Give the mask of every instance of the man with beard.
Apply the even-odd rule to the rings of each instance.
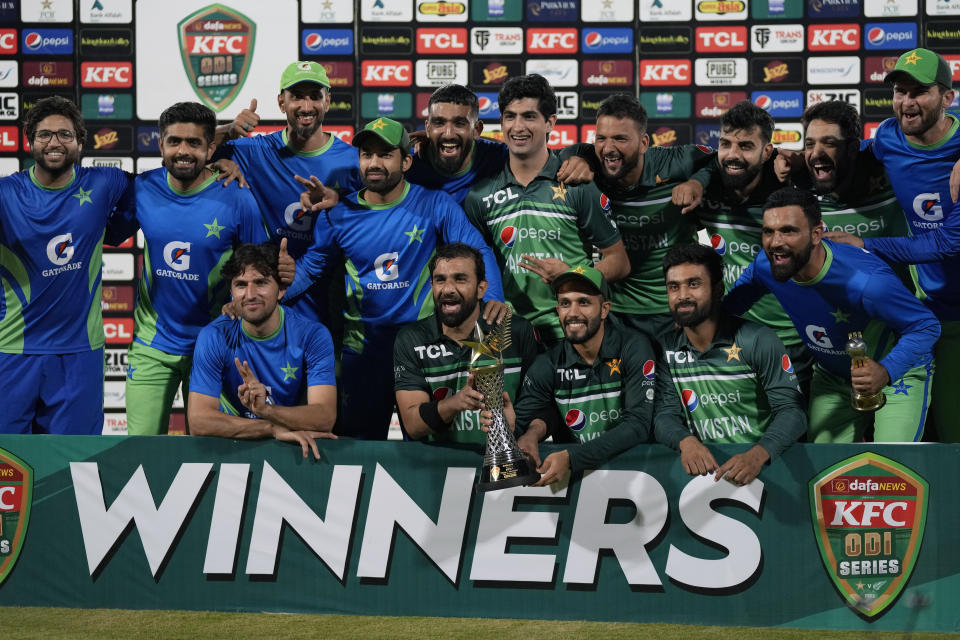
[[[774,169],[775,150],[770,142],[775,124],[768,112],[748,101],[742,101],[730,108],[720,119],[721,134],[718,146],[717,169],[705,193],[697,213],[700,223],[705,227],[713,248],[724,260],[724,284],[728,290],[761,251],[762,208],[769,194],[782,187]],[[765,296],[745,314],[746,319],[765,325],[774,330],[787,349],[803,391],[807,392],[813,360],[783,309],[773,296]]]
[[[217,128],[217,156],[233,159],[250,179],[250,187],[259,206],[270,237],[276,244],[286,237],[286,249],[294,259],[300,258],[312,243],[317,212],[300,206],[301,185],[294,176],[308,177],[343,193],[350,193],[362,187],[356,152],[351,146],[320,127],[330,105],[330,82],[323,66],[316,62],[300,61],[289,64],[282,73],[277,103],[287,122],[286,129],[266,135],[251,134],[260,121],[256,99],[231,122]],[[326,322],[332,319],[328,311],[328,291],[333,280],[329,277],[316,283],[307,294],[299,297],[296,307],[302,315]]]
[[[536,486],[544,486],[561,479],[567,471],[596,468],[616,455],[640,443],[649,441],[652,433],[655,397],[665,393],[674,393],[662,374],[656,383],[656,356],[650,341],[644,334],[628,329],[608,320],[611,305],[609,289],[601,272],[590,267],[576,266],[553,279],[551,286],[556,296],[556,309],[565,338],[536,359],[524,380],[516,410],[516,429],[520,448],[531,457],[542,476]],[[573,441],[581,444],[551,454],[541,463],[538,443],[548,435],[548,424],[555,421],[566,425],[554,434],[554,441]],[[508,420],[511,405],[504,401]]]
[[[814,442],[861,442],[872,418],[875,442],[918,442],[923,434],[933,372],[931,351],[941,331],[935,316],[912,295],[883,261],[864,250],[823,240],[820,209],[816,196],[809,191],[786,187],[772,194],[763,207],[763,253],[745,270],[724,301],[728,311],[739,315],[769,291],[777,297],[816,360],[811,387],[809,435]],[[865,396],[882,392],[887,404],[873,414],[855,411],[850,404],[851,387]],[[844,346],[852,332],[861,332],[870,356],[861,367],[854,367]]]
[[[552,280],[571,266],[593,266],[592,246],[598,247],[602,258],[596,265],[609,281],[620,280],[630,272],[629,260],[615,225],[608,218],[609,201],[593,183],[569,186],[555,179],[562,160],[547,147],[547,138],[556,121],[556,96],[543,76],[532,74],[508,79],[499,93],[502,129],[509,151],[509,161],[498,174],[474,184],[464,203],[467,216],[494,248],[502,274],[507,297],[516,311],[532,323],[545,344],[561,340],[563,332],[554,312],[555,298],[548,287]]]
[[[220,278],[220,269],[238,243],[267,241],[256,201],[247,189],[220,189],[216,184],[217,172],[206,166],[214,151],[215,114],[200,103],[181,102],[163,111],[158,122],[163,167],[137,176],[136,219],[145,237],[144,264],[134,316],[134,340],[129,350],[126,389],[127,424],[130,435],[153,435],[166,433],[173,399],[180,384],[188,390],[192,351],[199,331],[218,315],[228,293]]]
[[[890,262],[909,264],[918,290],[923,293],[924,302],[941,321],[943,334],[935,350],[938,366],[932,411],[941,442],[960,442],[960,427],[955,418],[960,406],[960,397],[955,391],[960,381],[960,365],[956,355],[960,349],[960,211],[951,199],[949,181],[953,166],[960,153],[960,121],[947,110],[955,97],[950,64],[941,56],[927,49],[915,49],[902,55],[884,81],[893,84],[893,117],[881,122],[873,141],[873,152],[884,165],[900,205],[906,213],[910,234],[906,236],[860,239],[848,234],[829,234],[828,238],[862,247]]]
[[[30,169],[0,179],[0,276],[5,298],[0,303],[0,382],[7,391],[1,433],[42,433],[101,434],[103,424],[103,357],[104,337],[101,310],[101,242],[120,243],[130,234],[123,217],[134,208],[133,177],[113,168],[79,167],[78,159],[87,136],[81,112],[71,101],[56,96],[42,99],[25,115],[24,132],[35,164]]]
[[[348,196],[318,219],[312,246],[297,263],[296,276],[284,299],[300,297],[309,285],[342,258],[346,260],[346,306],[344,310],[345,330],[340,381],[341,399],[338,433],[365,439],[386,439],[393,406],[392,355],[395,336],[402,325],[433,315],[433,298],[427,285],[430,275],[428,263],[438,245],[459,241],[480,248],[488,276],[490,299],[502,301],[503,291],[493,254],[453,199],[445,193],[428,190],[404,181],[404,174],[411,164],[409,136],[400,123],[384,117],[368,123],[353,139],[366,188]],[[307,197],[319,199],[319,188],[307,192]]]
[[[696,145],[684,145],[666,148],[649,146],[646,109],[633,97],[625,94],[614,94],[603,100],[597,111],[595,144],[572,145],[560,153],[561,159],[575,153],[588,160],[595,174],[598,188],[610,198],[611,216],[622,235],[631,267],[629,276],[612,284],[612,311],[629,327],[646,331],[652,338],[673,325],[662,283],[661,262],[668,248],[678,243],[697,241],[696,217],[684,215],[696,206],[711,175],[710,167],[714,161],[712,148]]]
[[[336,438],[331,433],[336,414],[336,388],[332,340],[326,328],[278,304],[285,291],[278,270],[278,249],[266,243],[262,245],[240,245],[223,267],[221,273],[237,305],[240,321],[222,315],[201,330],[196,342],[191,373],[188,416],[192,434],[244,439],[273,438],[299,444],[306,458],[309,450],[319,459],[315,438]]]
[[[807,425],[802,398],[792,364],[782,343],[768,327],[734,317],[724,312],[721,303],[724,290],[722,258],[709,248],[696,243],[671,246],[662,263],[671,315],[677,326],[659,337],[665,352],[665,367],[685,408],[686,424],[658,412],[655,433],[658,441],[680,451],[683,467],[691,475],[704,475],[716,470],[715,480],[725,477],[737,484],[747,484],[758,475],[764,464],[776,457],[805,433]],[[718,468],[714,457],[704,443],[756,443],[749,451],[735,455]]]
[[[393,347],[396,402],[401,421],[407,434],[415,440],[428,437],[432,440],[485,443],[485,435],[480,428],[479,412],[482,395],[474,386],[473,377],[468,370],[471,363],[472,348],[463,344],[464,340],[478,342],[496,326],[483,320],[484,297],[487,287],[483,257],[478,250],[462,243],[441,245],[429,263],[435,314],[405,326],[399,332]],[[538,347],[531,324],[516,314],[510,317],[511,344],[502,353],[504,364],[504,389],[515,402],[522,378],[538,354]]]

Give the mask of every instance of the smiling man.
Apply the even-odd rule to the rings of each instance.
[[[273,438],[300,444],[305,458],[311,448],[315,458],[320,458],[314,439],[335,437],[330,433],[336,417],[336,392],[332,341],[326,328],[278,304],[284,292],[278,271],[278,253],[275,245],[240,245],[223,267],[222,274],[238,307],[239,321],[222,315],[199,333],[193,358],[188,409],[192,435],[208,435],[244,439]]]
[[[238,243],[261,242],[267,239],[256,202],[248,190],[237,187],[225,189],[216,184],[217,172],[206,167],[214,151],[215,114],[200,103],[181,102],[164,110],[158,124],[163,167],[137,176],[137,221],[145,237],[144,264],[134,316],[134,341],[129,349],[126,394],[128,432],[132,435],[152,435],[166,433],[173,399],[180,384],[187,391],[193,350],[199,331],[218,315],[227,297],[227,287],[221,283],[220,270]]]

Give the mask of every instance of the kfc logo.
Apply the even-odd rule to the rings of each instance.
[[[411,86],[413,82],[413,64],[409,61],[392,61],[371,60],[362,62],[361,73],[363,86]]]
[[[808,50],[813,51],[854,50],[860,49],[860,26],[855,24],[828,24],[826,25],[811,25],[808,32]]]
[[[577,28],[553,28],[551,29],[531,29],[527,31],[526,45],[528,53],[542,54],[563,53],[577,53],[578,47]]]
[[[82,87],[127,88],[132,87],[132,64],[128,62],[83,62],[81,66]]]
[[[16,54],[18,50],[17,32],[16,29],[9,28],[0,29],[0,54],[5,55],[9,55]]]
[[[691,64],[690,60],[642,60],[640,66],[640,83],[644,86],[650,86],[691,85]]]

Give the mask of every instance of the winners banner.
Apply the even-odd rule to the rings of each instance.
[[[322,460],[302,459],[299,448],[273,441],[245,442],[199,437],[82,437],[0,436],[0,605],[46,606],[565,619],[847,629],[955,631],[960,623],[959,495],[955,477],[960,445],[795,445],[745,487],[684,474],[677,453],[658,445],[640,446],[597,471],[574,475],[569,484],[478,493],[479,450],[429,444],[320,441]],[[719,463],[746,447],[712,447]]]

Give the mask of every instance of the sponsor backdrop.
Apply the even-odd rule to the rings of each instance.
[[[237,442],[208,438],[137,438],[0,436],[0,605],[314,612],[360,614],[572,619],[875,630],[955,631],[960,623],[960,560],[956,519],[960,504],[953,471],[960,446],[935,444],[914,446],[795,445],[746,488],[684,474],[677,454],[660,445],[640,446],[608,466],[562,486],[475,492],[480,451],[415,443],[321,442],[322,461],[303,460],[298,448],[278,442]],[[745,449],[741,446],[718,446],[719,459]]]
[[[750,98],[777,118],[775,143],[792,148],[801,147],[799,116],[807,105],[836,98],[855,104],[866,119],[868,135],[891,110],[891,92],[881,82],[900,52],[919,45],[942,51],[960,76],[960,0],[271,0],[224,0],[216,4],[187,0],[0,0],[0,175],[26,167],[29,153],[18,121],[40,96],[60,94],[77,100],[90,124],[84,164],[117,166],[136,172],[159,166],[155,120],[164,107],[178,100],[201,100],[229,120],[256,97],[265,133],[281,126],[275,98],[281,68],[294,58],[319,60],[326,67],[334,89],[324,127],[348,140],[362,123],[383,114],[419,127],[432,88],[454,81],[477,91],[488,135],[498,136],[497,92],[507,77],[532,72],[542,73],[558,90],[559,123],[549,140],[554,148],[592,139],[595,111],[605,96],[617,90],[637,94],[649,112],[652,144],[716,143],[716,118],[734,102]],[[131,338],[129,290],[140,267],[140,242],[105,254],[105,281],[114,297],[104,300],[106,331],[110,349],[123,351]],[[106,364],[111,376],[123,377],[116,350]],[[121,411],[107,419],[111,430],[125,422]]]

